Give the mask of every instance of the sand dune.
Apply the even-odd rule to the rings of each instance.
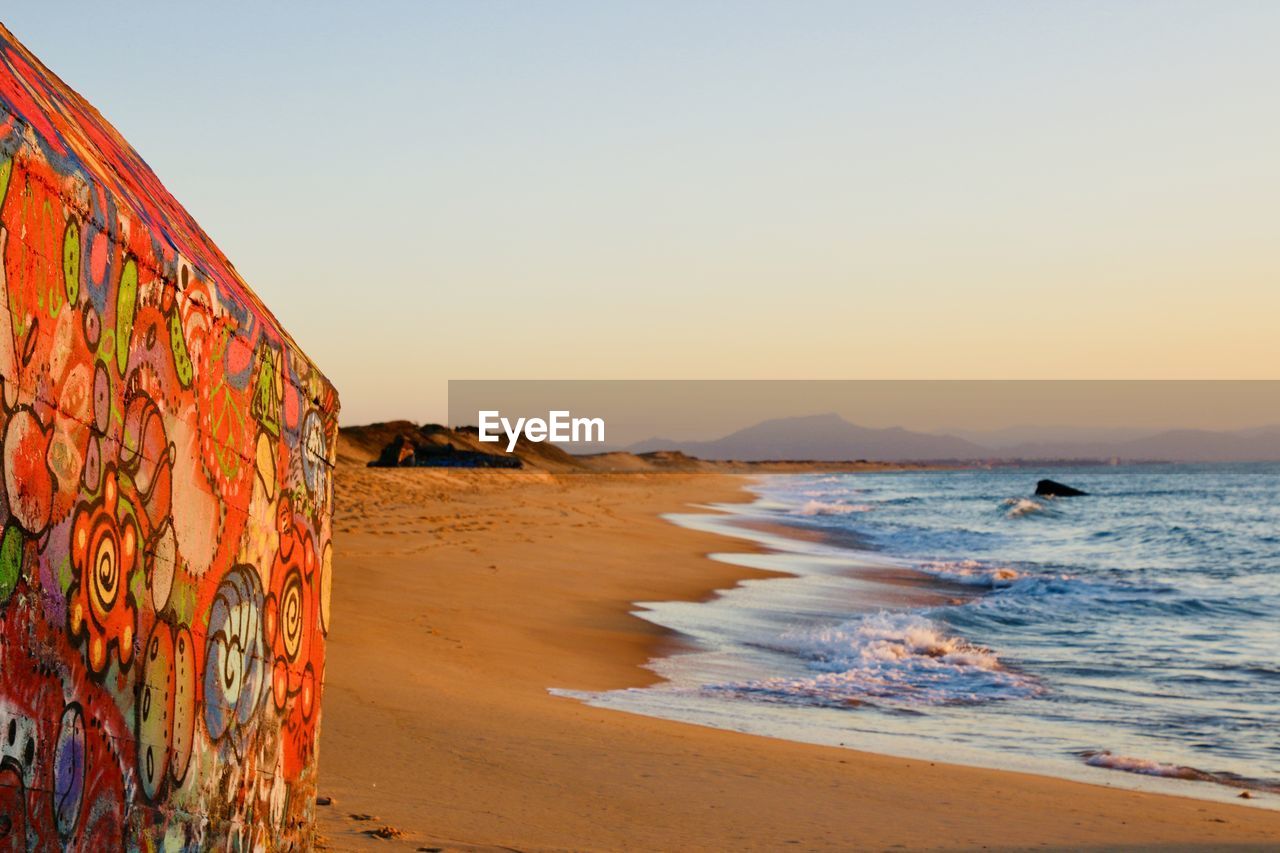
[[[461,471],[340,467],[338,483],[337,560],[321,742],[321,793],[334,801],[321,809],[323,842],[330,849],[706,850],[769,849],[832,850],[905,848],[1274,849],[1280,841],[1280,812],[1099,787],[1040,777],[935,764],[767,739],[596,709],[547,694],[547,688],[608,689],[644,684],[653,678],[641,665],[670,641],[655,626],[629,615],[632,600],[701,598],[752,573],[701,556],[726,547],[723,539],[671,526],[657,516],[695,503],[741,499],[740,478],[717,474],[553,474],[537,471]],[[384,827],[392,839],[369,834]]]
[[[451,428],[436,424],[418,425],[410,421],[399,420],[341,428],[337,459],[343,465],[365,465],[374,461],[399,442],[433,451],[439,448],[505,458],[514,455],[525,469],[556,473],[601,472],[605,473],[640,472],[694,472],[747,473],[820,471],[857,471],[936,467],[918,464],[852,460],[848,461],[778,460],[744,461],[699,459],[678,450],[657,450],[641,453],[622,451],[580,454],[571,454],[551,443],[530,441],[521,436],[513,454],[507,454],[504,445],[480,441],[477,428],[469,426]]]

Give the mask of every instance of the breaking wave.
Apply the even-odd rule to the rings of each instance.
[[[826,503],[815,500],[810,500],[798,509],[797,514],[806,516],[829,515],[845,515],[872,511],[873,507],[867,504],[854,504]]]
[[[960,561],[930,561],[919,564],[917,568],[925,573],[953,582],[992,588],[1004,587],[1024,578],[1028,577],[1027,573],[1011,567],[986,564],[976,560],[964,560]]]
[[[1086,764],[1091,766],[1150,776],[1209,782],[1236,788],[1280,793],[1280,781],[1266,781],[1247,778],[1234,773],[1205,771],[1193,767],[1128,756],[1116,755],[1106,750],[1080,753]]]
[[[711,687],[778,701],[793,700],[839,705],[854,705],[873,700],[887,700],[920,705],[969,704],[1037,695],[1042,690],[1034,679],[1006,668],[993,651],[942,631],[938,625],[917,614],[884,612],[835,627],[781,637],[773,648],[801,657],[815,674],[808,677],[778,677]]]
[[[1005,514],[1011,518],[1015,518],[1033,514],[1046,512],[1049,508],[1044,504],[1028,498],[1009,498],[1002,502],[1003,506],[1009,507]]]

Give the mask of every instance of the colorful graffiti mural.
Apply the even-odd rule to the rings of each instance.
[[[335,391],[241,280],[226,259],[113,127],[0,28],[0,466],[0,850],[291,849],[311,845],[318,736],[332,569],[330,510],[338,406]]]

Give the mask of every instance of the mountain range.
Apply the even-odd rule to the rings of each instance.
[[[636,453],[676,450],[704,459],[753,461],[766,460],[808,460],[827,461],[865,459],[881,461],[1062,460],[1101,460],[1203,462],[1256,461],[1280,461],[1280,425],[1230,431],[1187,429],[1148,431],[1129,429],[1110,430],[1064,427],[1020,427],[986,432],[969,430],[959,434],[912,431],[901,427],[877,428],[859,426],[834,413],[771,419],[710,441],[683,441],[655,438],[629,445],[626,450]]]

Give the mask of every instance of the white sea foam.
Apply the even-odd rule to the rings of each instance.
[[[1252,779],[1234,773],[1205,771],[1197,768],[1130,756],[1116,755],[1106,750],[1082,753],[1086,765],[1150,776],[1209,782],[1236,788],[1249,789],[1275,793],[1280,791],[1280,784],[1273,780]]]
[[[1118,770],[1145,775],[1175,778],[1185,778],[1194,779],[1206,774],[1193,768],[1129,756],[1115,755],[1108,751],[1086,754],[1086,765]]]
[[[718,688],[782,699],[798,699],[846,705],[879,698],[926,705],[979,702],[1033,695],[1040,691],[1036,681],[1003,667],[994,651],[971,643],[961,637],[947,635],[939,626],[917,614],[883,612],[836,627],[784,636],[776,644],[777,649],[800,656],[816,674],[810,677],[765,679],[739,684],[723,685]]]
[[[815,500],[809,500],[797,511],[799,515],[809,516],[826,515],[846,515],[871,511],[873,507],[867,504],[854,504],[826,503]]]
[[[987,587],[1003,587],[1028,576],[1026,573],[1007,566],[989,565],[976,560],[963,560],[961,561],[932,561],[919,564],[918,568],[926,573],[954,582]]]
[[[1009,517],[1014,518],[1036,513],[1044,512],[1047,508],[1044,504],[1028,498],[1009,498],[1004,501],[1003,505],[1010,507],[1006,513]]]

